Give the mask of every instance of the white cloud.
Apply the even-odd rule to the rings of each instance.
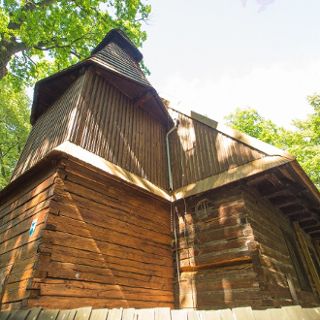
[[[307,96],[320,91],[320,59],[315,61],[296,62],[297,67],[292,68],[292,63],[273,64],[269,67],[260,68],[256,67],[246,74],[235,72],[226,72],[219,77],[209,78],[202,80],[196,78],[190,79],[184,78],[178,73],[169,75],[159,83],[153,83],[161,95],[171,101],[172,106],[182,111],[187,112],[191,109],[207,115],[219,121],[226,115],[231,112],[237,107],[251,107],[257,109],[259,113],[281,125],[289,126],[292,119],[303,118],[312,111],[306,99]]]

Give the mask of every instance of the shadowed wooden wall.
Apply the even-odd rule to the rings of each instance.
[[[176,211],[176,217],[179,221],[179,238],[178,245],[180,272],[180,288],[176,285],[177,298],[176,306],[186,308],[195,307],[199,309],[210,309],[213,305],[218,308],[250,305],[254,308],[261,308],[269,306],[280,306],[298,303],[305,306],[312,306],[317,305],[318,301],[316,292],[312,290],[311,285],[307,288],[301,286],[295,266],[296,262],[289,252],[284,234],[288,233],[294,239],[294,243],[299,247],[292,224],[281,212],[270,203],[268,203],[252,190],[241,187],[227,187],[189,198],[185,202],[180,201]],[[304,262],[304,254],[298,253],[299,259]],[[308,281],[307,269],[303,270]],[[294,290],[290,290],[290,280]]]
[[[165,138],[166,128],[146,111],[135,105],[133,101],[99,75],[89,68],[84,75],[80,76],[64,94],[43,114],[37,120],[32,130],[13,174],[13,180],[33,166],[54,148],[66,141],[70,141],[99,156],[139,176],[147,179],[161,188],[167,189],[167,167],[165,147]]]
[[[20,308],[23,306],[22,302],[30,296],[29,289],[34,276],[34,271],[39,261],[38,251],[49,210],[50,202],[54,195],[54,185],[56,176],[55,171],[48,171],[38,174],[34,177],[20,190],[16,188],[16,192],[6,197],[1,197],[0,216],[0,302],[2,309],[11,308]],[[35,221],[36,223],[34,232],[30,235],[30,225]]]
[[[262,158],[265,154],[234,139],[203,123],[174,110],[170,111],[172,118],[179,120],[179,125],[177,131],[172,134],[170,138],[170,146],[172,162],[171,161],[172,168],[174,189],[176,189],[203,179],[242,165],[254,160]]]
[[[169,203],[137,190],[113,179],[99,170],[87,167],[81,162],[62,160],[57,164],[55,176],[36,187],[39,193],[45,186],[52,197],[41,212],[41,218],[35,213],[19,227],[19,237],[14,237],[13,228],[6,231],[13,240],[5,242],[1,252],[10,251],[12,258],[2,255],[6,267],[13,267],[8,281],[4,284],[3,309],[13,308],[19,300],[21,306],[38,306],[50,308],[61,308],[80,307],[85,304],[95,307],[134,307],[139,308],[160,306],[173,307],[173,275]],[[40,230],[42,235],[34,250],[29,250],[26,257],[24,251],[20,251],[24,260],[12,255],[12,250],[25,244],[30,245],[30,241],[38,239]],[[9,201],[1,216],[11,212],[12,218],[18,216],[20,210]],[[34,216],[38,217],[37,233],[34,237],[29,236],[30,221]],[[44,192],[32,199],[39,209],[45,205],[40,202],[45,200]],[[53,188],[48,188],[53,182]],[[20,199],[18,204],[22,204]]]

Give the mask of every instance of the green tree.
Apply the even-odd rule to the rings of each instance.
[[[105,35],[111,28],[120,28],[124,30],[135,44],[140,46],[146,38],[146,34],[142,29],[143,22],[147,19],[151,9],[150,5],[145,4],[140,0],[84,0],[70,1],[64,0],[60,1],[52,0],[0,0],[0,81],[9,70],[20,80],[29,81],[41,78],[64,68],[88,56],[89,52]]]
[[[32,85],[35,81],[67,67],[88,56],[91,49],[98,44],[108,31],[113,28],[120,28],[126,32],[131,39],[137,46],[141,46],[146,37],[146,33],[142,30],[143,24],[147,19],[151,9],[150,5],[143,3],[143,0],[79,0],[75,1],[37,0],[0,0],[0,189],[6,185],[26,139],[29,129],[29,117],[28,100],[24,90],[26,85]]]
[[[287,137],[288,144],[290,144],[288,149],[292,154],[296,156],[299,162],[319,189],[320,191],[320,95],[308,96],[308,100],[313,109],[313,113],[309,115],[306,120],[297,120],[293,121],[293,125],[295,126],[296,130],[290,133]]]
[[[259,114],[256,110],[251,108],[243,109],[238,108],[232,113],[225,117],[227,124],[228,125],[238,130],[246,133],[251,136],[280,148],[286,148],[286,142],[285,137],[288,131],[283,128],[278,126],[270,120],[266,119]]]
[[[238,109],[233,113],[230,114],[225,118],[227,125],[246,133],[258,139],[285,150],[297,158],[298,161],[317,187],[320,189],[320,95],[308,96],[308,100],[313,109],[313,113],[308,116],[306,120],[297,120],[293,121],[293,129],[289,130],[277,125],[270,120],[263,117],[254,109]]]
[[[9,181],[13,169],[24,145],[30,129],[29,120],[29,100],[23,90],[18,91],[8,77],[0,82],[0,160],[0,189],[2,189]]]

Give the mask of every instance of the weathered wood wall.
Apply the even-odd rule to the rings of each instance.
[[[41,241],[42,233],[48,214],[50,201],[54,195],[53,188],[56,175],[52,171],[45,174],[39,174],[21,188],[16,188],[12,194],[5,197],[1,197],[0,214],[0,303],[3,309],[12,308],[20,308],[23,304],[23,300],[29,297],[30,293],[27,289],[30,285],[34,274],[34,270],[38,261],[38,248]],[[31,236],[29,233],[31,222],[37,220],[34,233]]]
[[[183,215],[185,208],[182,202],[179,206],[179,211],[181,215],[179,219],[179,251],[181,278],[179,301],[177,305],[183,308],[196,307],[200,309],[209,309],[230,306],[237,306],[250,305],[257,308],[262,305],[258,279],[252,263],[252,253],[254,245],[252,230],[246,219],[246,211],[243,193],[238,189],[226,189],[219,192],[210,192],[204,195],[186,200],[186,210],[187,214]]]
[[[166,189],[168,184],[167,181],[167,169],[165,141],[166,128],[149,114],[138,106],[131,100],[109,83],[101,76],[92,71],[88,71],[87,75],[86,83],[83,94],[84,99],[80,101],[77,116],[74,123],[72,135],[70,141],[99,156],[137,175],[147,179],[158,186]]]
[[[256,259],[255,268],[259,276],[260,286],[264,296],[265,303],[269,305],[278,306],[297,303],[308,306],[317,303],[315,296],[312,290],[312,284],[310,281],[310,287],[302,287],[297,274],[294,264],[301,262],[302,266],[302,272],[307,280],[307,284],[309,283],[308,279],[307,270],[305,266],[305,259],[300,249],[296,234],[291,222],[277,209],[269,202],[261,198],[252,189],[245,193],[245,200],[250,224],[253,230],[254,238],[257,244]],[[289,251],[287,242],[291,238],[297,250],[298,262],[293,261]],[[291,293],[289,287],[291,281],[293,288]],[[294,301],[294,296],[296,292],[298,301]]]
[[[12,179],[16,178],[29,169],[42,159],[47,153],[65,141],[69,140],[75,115],[77,111],[77,105],[83,85],[84,75],[77,79],[65,93],[43,114],[39,118],[32,129],[13,173]]]
[[[169,204],[111,179],[100,171],[89,169],[79,163],[66,161],[63,165],[63,169],[59,169],[59,178],[56,179],[54,200],[50,203],[50,211],[39,250],[40,254],[40,262],[36,267],[28,306],[38,306],[54,308],[67,308],[88,305],[95,307],[138,307],[173,306],[173,273],[170,224]]]
[[[94,69],[88,69],[84,75],[80,76],[66,92],[43,114],[39,118],[33,127],[25,147],[12,177],[17,177],[41,160],[49,151],[65,141],[70,141],[135,174],[147,179],[161,188],[167,189],[167,168],[165,142],[166,127],[137,105],[119,90],[110,84],[101,76],[96,73]]]
[[[258,151],[236,140],[201,122],[191,118],[181,113],[171,110],[172,118],[179,120],[179,125],[177,130],[170,137],[170,148],[171,152],[174,189],[190,184],[205,178],[242,165],[254,160],[264,157],[264,153]]]
[[[181,275],[180,290],[176,287],[177,297],[176,306],[204,309],[240,306],[250,306],[254,308],[261,308],[271,306],[276,307],[298,303],[304,306],[315,306],[318,302],[315,292],[301,287],[295,270],[294,263],[289,253],[284,235],[284,231],[293,237],[295,244],[299,247],[294,230],[290,221],[277,209],[269,202],[263,199],[252,190],[243,186],[220,189],[187,199],[178,205],[179,225],[179,262]],[[299,258],[304,263],[304,256],[299,252]],[[298,302],[293,298],[296,292]],[[289,285],[293,286],[290,291]]]

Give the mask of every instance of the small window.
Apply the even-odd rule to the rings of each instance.
[[[311,291],[311,287],[301,256],[298,250],[296,242],[294,240],[293,236],[286,232],[283,232],[286,244],[297,276],[301,289],[307,291]]]
[[[214,213],[212,206],[213,208],[213,203],[209,200],[206,198],[199,201],[198,201],[195,207],[195,213],[197,218],[201,219],[206,218],[210,216],[215,217]]]

